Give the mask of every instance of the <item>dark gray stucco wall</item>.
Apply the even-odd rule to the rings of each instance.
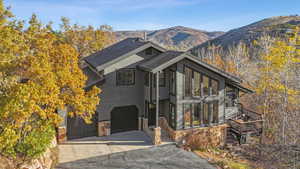
[[[145,60],[149,59],[150,57],[154,57],[160,53],[156,49],[152,55],[146,55],[144,51],[134,55],[128,57],[104,69],[105,82],[100,87],[102,91],[100,95],[100,103],[97,107],[98,117],[99,121],[110,120],[110,114],[114,107],[118,107],[125,106],[134,105],[138,108],[140,117],[144,111],[144,102],[145,98],[144,83],[144,72],[136,69],[135,74],[135,84],[130,86],[116,86],[116,71],[123,68],[136,68],[136,65]]]

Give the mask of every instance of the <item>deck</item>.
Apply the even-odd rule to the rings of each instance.
[[[257,136],[261,135],[262,131],[263,123],[262,115],[254,111],[247,109],[246,109],[241,106],[241,108],[235,118],[229,119],[228,121],[229,127],[230,125],[229,131],[233,134],[235,135],[239,142],[240,143],[245,143],[248,136],[253,135],[257,135]]]

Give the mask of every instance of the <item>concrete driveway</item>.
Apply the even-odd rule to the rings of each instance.
[[[188,152],[178,148],[173,144],[167,144],[159,146],[153,146],[151,143],[151,139],[144,133],[140,131],[132,131],[130,132],[119,133],[106,137],[95,137],[73,140],[59,146],[60,153],[59,156],[59,164],[55,169],[123,169],[127,168],[144,169],[215,169],[215,167],[211,166],[207,161],[200,158],[192,152]]]

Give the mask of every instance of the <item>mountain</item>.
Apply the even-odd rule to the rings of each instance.
[[[192,49],[193,50],[200,49],[207,46],[212,45],[217,46],[221,46],[225,48],[231,45],[234,45],[240,43],[238,42],[243,42],[247,44],[249,44],[264,34],[273,35],[279,35],[283,33],[286,33],[292,27],[296,25],[300,25],[300,16],[296,15],[292,15],[294,16],[281,16],[268,18],[236,29],[231,30],[224,34],[213,39],[209,40],[204,43],[201,43],[197,46]]]
[[[186,50],[196,45],[200,44],[224,34],[225,33],[220,31],[210,32],[204,31],[190,28],[181,26],[175,26],[177,27],[172,27],[170,28],[151,31],[145,30],[144,32],[143,30],[137,31],[116,31],[115,34],[118,41],[122,40],[129,37],[139,37],[144,38],[145,31],[147,35],[147,39],[169,49]]]

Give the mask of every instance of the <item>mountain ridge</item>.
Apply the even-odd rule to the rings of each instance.
[[[176,26],[168,28],[155,30],[137,30],[131,31],[132,30],[119,31],[115,31],[116,39],[119,41],[129,37],[139,37],[144,38],[144,33],[148,34],[147,35],[147,40],[149,40],[169,49],[184,50],[186,50],[194,46],[212,39],[219,36],[223,34],[225,32],[219,31],[212,31],[212,32],[181,26]]]

